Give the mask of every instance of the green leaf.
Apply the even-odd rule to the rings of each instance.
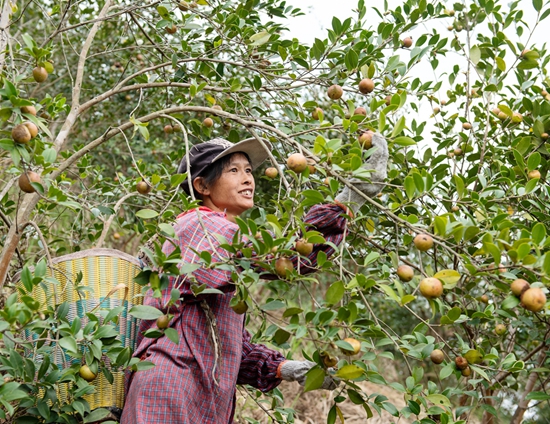
[[[307,392],[313,390],[319,389],[322,385],[324,381],[325,377],[325,371],[318,366],[314,366],[306,375],[306,380],[304,386],[304,392]]]
[[[532,171],[538,167],[541,161],[541,156],[539,152],[534,152],[534,153],[530,155],[527,163],[528,171]]]
[[[158,226],[162,233],[168,237],[172,237],[171,238],[175,237],[175,231],[172,225],[164,223],[162,223],[158,225]]]
[[[173,328],[166,328],[164,331],[165,335],[174,343],[177,345],[179,344],[179,334],[177,330]]]
[[[252,42],[251,46],[259,46],[264,44],[268,42],[271,36],[272,35],[268,32],[264,30],[250,37],[250,41]]]
[[[481,52],[478,46],[472,46],[470,50],[470,59],[474,65],[477,65],[479,62],[481,58]]]
[[[518,305],[519,305],[520,301],[518,298],[512,295],[509,295],[501,304],[501,308],[504,309],[512,309]]]
[[[496,57],[496,61],[497,67],[500,71],[505,72],[506,70],[506,64],[504,60],[500,57]]]
[[[538,223],[534,225],[534,226],[531,233],[532,237],[534,243],[539,244],[546,238],[546,230],[545,225],[541,223]]]
[[[153,320],[158,318],[164,315],[161,311],[154,307],[145,305],[135,305],[130,309],[129,314],[139,319],[146,320]]]
[[[537,12],[540,12],[542,8],[543,4],[543,1],[541,0],[533,0],[533,6]]]
[[[103,408],[97,408],[99,409],[95,409],[89,414],[84,418],[84,423],[91,423],[102,420],[103,418],[107,417],[110,413],[111,412],[107,409]]]
[[[443,270],[438,272],[432,277],[434,277],[442,281],[446,287],[447,286],[456,285],[456,283],[460,280],[461,276],[459,272],[455,270]]]
[[[275,300],[271,301],[262,306],[261,307],[262,310],[266,311],[270,311],[280,309],[286,307],[286,304],[283,302],[279,300]]]
[[[426,396],[426,399],[433,403],[437,405],[443,405],[448,407],[452,406],[449,400],[446,396],[439,394],[433,394],[431,395]]]
[[[448,377],[453,373],[455,368],[454,365],[455,364],[449,363],[443,367],[440,372],[439,378],[442,380]]]
[[[350,365],[346,365],[339,369],[336,373],[336,377],[342,378],[343,379],[352,380],[361,377],[364,373],[364,369],[354,364],[348,364]]]
[[[546,400],[550,399],[550,394],[544,393],[546,392],[535,391],[530,393],[526,396],[526,400]]]
[[[348,71],[352,71],[356,69],[358,64],[358,56],[356,52],[352,49],[349,49],[345,57],[345,64],[348,70]]]
[[[139,211],[135,213],[135,215],[140,218],[145,219],[149,219],[157,217],[159,215],[158,212],[155,211],[150,209],[143,209]]]
[[[71,352],[78,352],[78,349],[76,341],[72,336],[68,336],[61,338],[59,341],[59,345],[63,348]]]
[[[148,370],[154,368],[155,364],[153,362],[147,361],[140,361],[132,366],[132,370],[137,371],[143,371]]]
[[[401,146],[411,146],[416,145],[416,140],[415,142],[412,138],[404,136],[401,136],[394,139],[394,143]]]
[[[327,291],[325,298],[327,303],[331,305],[334,305],[340,301],[343,297],[345,292],[344,283],[341,281],[337,281],[331,285]]]
[[[379,287],[392,299],[399,303],[400,303],[401,299],[400,298],[395,292],[392,288],[385,284],[379,284],[378,287]]]
[[[409,200],[412,200],[416,191],[416,186],[414,182],[414,180],[411,176],[407,176],[404,181],[405,189],[405,191]]]

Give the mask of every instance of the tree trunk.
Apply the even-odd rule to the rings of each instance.
[[[1,75],[4,65],[5,59],[5,54],[7,47],[9,35],[8,30],[9,19],[11,15],[11,2],[8,0],[4,0],[0,16],[0,73]]]
[[[494,395],[494,391],[491,389],[486,389],[484,395],[484,400],[483,400],[486,405],[494,406],[494,403],[492,397]],[[483,415],[482,422],[482,424],[494,424],[495,422],[495,416],[488,411],[485,411]]]

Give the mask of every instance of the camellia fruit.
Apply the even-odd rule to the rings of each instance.
[[[289,258],[284,257],[280,257],[276,260],[275,265],[275,270],[277,274],[278,275],[283,278],[287,278],[294,269],[294,266],[292,262]]]
[[[431,353],[430,356],[431,361],[435,364],[441,364],[444,360],[444,354],[442,350],[438,349],[434,349]]]
[[[523,121],[523,116],[522,114],[518,112],[514,112],[511,118],[512,122],[517,123],[519,123]]]
[[[372,131],[365,131],[359,136],[358,140],[361,145],[364,149],[368,149],[372,147],[372,143],[373,133]]]
[[[455,364],[457,369],[462,370],[466,369],[468,367],[468,363],[466,359],[464,357],[460,356],[459,356],[455,358]]]
[[[208,127],[206,128],[211,128],[214,124],[214,122],[212,118],[211,118],[208,117],[203,120],[203,126]]]
[[[174,24],[173,24],[170,26],[165,27],[165,29],[166,33],[171,34],[173,34],[177,32],[177,26]]]
[[[371,93],[374,89],[375,85],[373,80],[369,78],[363,78],[359,83],[359,91],[364,94],[366,94]]]
[[[92,372],[88,365],[82,365],[79,370],[79,375],[85,380],[89,382],[93,381],[97,376],[97,375]]]
[[[307,256],[311,254],[313,250],[313,243],[306,242],[308,241],[304,239],[301,239],[296,242],[295,248],[296,250],[300,255]]]
[[[136,189],[140,194],[145,195],[150,193],[152,189],[152,185],[151,187],[147,182],[143,181],[141,181],[136,184]]]
[[[37,115],[37,111],[35,107],[33,106],[22,106],[20,109],[22,113],[26,113],[35,116]]]
[[[165,125],[163,129],[165,134],[172,134],[174,131],[174,129],[172,125],[168,124],[169,125]]]
[[[488,296],[487,295],[483,295],[480,297],[480,301],[485,304],[488,304],[489,300]]]
[[[170,323],[170,317],[167,315],[162,315],[161,317],[157,318],[156,322],[157,328],[162,330],[168,328]]]
[[[536,170],[529,171],[527,175],[529,179],[539,179],[541,178],[541,174],[540,171]]]
[[[469,377],[471,374],[471,369],[468,365],[466,368],[461,371],[462,376],[467,377]]]
[[[363,107],[357,107],[354,111],[354,115],[361,115],[366,116],[367,112],[365,108]]]
[[[216,104],[212,106],[212,109],[220,111],[223,111],[223,108],[219,105]]]
[[[414,276],[414,272],[413,268],[407,265],[400,265],[397,269],[396,273],[400,280],[404,282],[407,282],[412,280]]]
[[[31,135],[31,139],[36,137],[38,134],[38,128],[33,122],[27,121],[22,124],[25,125],[29,131]]]
[[[512,292],[515,296],[520,297],[524,292],[530,288],[530,285],[526,280],[522,279],[517,279],[512,282],[510,287]]]
[[[503,324],[497,324],[495,327],[495,334],[499,335],[504,335],[507,331],[507,326]]]
[[[323,363],[327,368],[331,368],[337,365],[338,361],[338,358],[335,356],[328,353],[325,353],[322,357]]]
[[[327,93],[328,97],[332,99],[333,100],[337,100],[341,98],[343,94],[343,90],[341,86],[336,84],[334,84],[328,88]]]
[[[472,125],[468,122],[464,122],[462,126],[464,130],[470,130],[472,127]]]
[[[26,173],[22,173],[18,180],[18,185],[21,190],[26,193],[33,193],[37,190],[30,184],[32,183],[41,183],[41,179],[39,174],[35,172],[31,171],[27,171]]]
[[[544,293],[541,288],[536,287],[532,287],[527,290],[521,295],[521,303],[525,309],[534,312],[538,312],[543,309],[546,303],[546,297]]]
[[[434,277],[429,277],[422,280],[419,285],[419,289],[422,295],[428,299],[432,299],[440,297],[443,293],[443,286],[440,280]]]
[[[405,48],[410,48],[412,46],[413,42],[412,38],[410,36],[405,38],[402,41],[402,46]]]
[[[237,314],[241,315],[247,312],[248,310],[248,305],[245,301],[241,300],[235,304],[231,306],[232,310]]]
[[[387,106],[389,106],[391,104],[391,100],[392,96],[389,95],[385,97],[384,101]]]
[[[27,126],[23,124],[20,124],[15,126],[12,130],[11,135],[13,140],[17,143],[25,144],[29,142],[30,141],[32,137],[30,132]]]
[[[278,172],[277,168],[273,167],[270,167],[265,170],[265,176],[266,176],[271,179],[273,179],[277,177],[278,176]]]
[[[434,243],[433,239],[430,235],[426,234],[419,234],[414,238],[413,242],[416,248],[421,251],[426,251],[432,248]]]
[[[46,69],[42,67],[38,66],[34,68],[32,72],[34,80],[39,83],[45,82],[48,77],[48,73]]]
[[[324,113],[323,112],[323,110],[321,108],[317,107],[312,111],[312,118],[316,120],[319,120],[320,114]]]
[[[287,160],[287,164],[288,168],[297,173],[301,173],[302,172],[306,169],[307,165],[307,161],[305,157],[305,156],[300,153],[295,153],[291,155],[290,155]]]
[[[360,352],[361,347],[361,343],[356,339],[352,338],[346,338],[342,341],[344,341],[348,343],[352,346],[353,350],[349,350],[341,348],[340,349],[344,354],[350,356],[355,355]]]

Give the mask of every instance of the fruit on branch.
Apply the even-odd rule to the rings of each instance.
[[[248,310],[248,304],[243,300],[239,300],[237,303],[231,306],[232,310],[237,314],[241,315],[247,312]]]
[[[511,119],[513,123],[519,123],[523,121],[523,116],[521,113],[517,112],[513,112]]]
[[[435,115],[439,113],[440,112],[440,108],[438,107],[434,107],[433,110],[433,114]]]
[[[311,175],[315,173],[316,172],[316,168],[315,166],[316,162],[312,159],[308,158],[306,159],[308,170],[309,168],[309,174]]]
[[[413,42],[412,38],[410,36],[405,38],[404,38],[401,43],[404,48],[410,48],[412,46]]]
[[[349,343],[352,347],[353,350],[349,350],[342,348],[340,348],[340,349],[344,355],[350,356],[355,355],[360,352],[361,347],[361,343],[356,339],[352,338],[346,338],[342,341]]]
[[[170,316],[168,315],[163,315],[158,318],[157,318],[156,322],[157,328],[163,330],[169,327],[170,321]]]
[[[527,175],[529,179],[539,179],[541,178],[541,174],[540,171],[536,170],[529,171]]]
[[[462,149],[458,147],[453,150],[454,156],[462,156],[463,154],[463,149]]]
[[[300,153],[295,153],[291,155],[290,155],[287,160],[287,164],[288,168],[297,173],[301,173],[302,172],[306,169],[307,165],[307,161],[304,155]]]
[[[543,309],[546,303],[546,297],[544,293],[541,288],[536,287],[532,287],[527,290],[521,295],[521,303],[525,309],[534,312],[538,312]]]
[[[430,235],[426,234],[418,234],[413,240],[413,242],[416,248],[421,251],[426,251],[432,248],[434,243],[433,239]]]
[[[30,141],[32,137],[30,132],[27,126],[23,124],[17,124],[12,130],[11,135],[13,140],[17,143],[25,144],[29,142]]]
[[[434,277],[429,277],[422,280],[419,285],[419,289],[422,295],[428,299],[434,299],[440,297],[443,293],[443,286],[440,280]]]
[[[361,145],[363,149],[368,149],[372,147],[372,143],[373,133],[372,131],[365,131],[359,136],[358,140]]]
[[[454,212],[458,212],[460,209],[458,205],[454,205],[451,207],[451,211]]]
[[[468,365],[466,368],[461,371],[462,376],[467,377],[469,377],[471,375],[471,371],[472,372],[470,367]]]
[[[34,68],[32,72],[34,80],[39,83],[45,82],[48,77],[48,73],[46,69],[42,67],[38,66]]]
[[[414,276],[414,272],[413,268],[407,265],[400,265],[397,269],[396,273],[400,280],[404,282],[407,282],[412,280]]]
[[[507,331],[507,326],[503,324],[497,324],[495,327],[495,334],[501,336],[499,335],[504,335]]]
[[[493,114],[497,116],[501,113],[501,110],[498,108],[493,108],[492,111]]]
[[[438,349],[434,349],[431,353],[430,356],[431,361],[435,364],[441,364],[444,360],[444,354],[442,350]]]
[[[208,127],[206,128],[211,128],[214,124],[214,122],[212,118],[208,117],[203,120],[203,126]]]
[[[27,171],[19,176],[18,183],[19,187],[23,192],[28,193],[33,193],[37,190],[30,184],[32,183],[41,183],[41,179],[39,174],[35,172],[31,171]]]
[[[480,297],[480,301],[485,304],[488,304],[489,300],[488,296],[484,294]]]
[[[540,137],[543,141],[544,141],[548,140],[549,136],[549,134],[545,132],[546,133],[542,133]]]
[[[465,355],[464,353],[464,357],[468,362],[468,364],[480,364],[482,361],[483,357],[480,352],[474,349],[469,349]]]
[[[144,181],[141,181],[136,184],[136,189],[140,194],[145,195],[150,193],[152,189],[152,186],[148,184],[148,183]]]
[[[467,368],[468,367],[468,363],[466,359],[464,357],[460,356],[459,356],[455,358],[455,364],[457,369],[459,370],[463,370]]]
[[[278,275],[283,278],[287,278],[294,269],[294,266],[292,262],[289,258],[285,257],[280,257],[276,260],[275,265],[275,270],[277,274]]]
[[[516,279],[511,283],[510,287],[512,292],[515,296],[519,297],[526,291],[530,288],[530,285],[526,280],[522,279]]]
[[[172,134],[174,131],[174,129],[172,125],[168,124],[169,125],[165,125],[163,129],[165,134]]]
[[[468,130],[472,129],[472,125],[468,122],[464,122],[462,126],[464,130]]]
[[[313,243],[306,242],[308,241],[304,239],[300,239],[296,242],[295,247],[296,251],[301,255],[306,256],[310,255],[312,253],[313,249]]]
[[[367,112],[365,108],[363,107],[357,107],[354,111],[354,115],[361,115],[366,116]]]
[[[320,114],[324,113],[323,112],[323,110],[321,108],[317,107],[312,111],[312,118],[316,120],[319,120]]]
[[[341,86],[336,84],[331,86],[330,86],[327,91],[327,96],[333,100],[337,100],[341,98],[343,94],[343,90]]]
[[[33,106],[22,106],[20,109],[22,113],[26,113],[35,116],[37,115],[37,111],[35,107]]]
[[[265,176],[266,176],[271,179],[273,179],[277,177],[278,175],[278,169],[274,167],[270,167],[265,170]]]
[[[38,134],[38,128],[33,122],[27,121],[22,124],[25,125],[29,131],[31,135],[31,139],[36,137]]]
[[[212,109],[220,111],[223,111],[223,108],[219,105],[216,104],[212,106]]]
[[[89,367],[89,366],[85,364],[81,366],[79,370],[79,374],[82,378],[88,382],[90,382],[94,380],[97,376],[97,375],[93,373]]]
[[[322,359],[323,363],[326,368],[331,368],[337,365],[339,359],[335,356],[330,354],[330,353],[324,351],[319,354]]]
[[[373,80],[369,78],[363,78],[359,83],[358,87],[360,92],[364,94],[366,94],[370,93],[374,90],[375,84]]]
[[[177,26],[174,24],[173,24],[170,26],[165,27],[165,29],[166,33],[171,34],[173,34],[177,32]]]

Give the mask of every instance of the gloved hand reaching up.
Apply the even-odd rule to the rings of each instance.
[[[305,386],[306,373],[317,364],[308,360],[302,361],[287,360],[281,365],[280,374],[281,378],[286,381],[297,381],[301,386]],[[334,390],[339,385],[340,381],[330,376],[325,376],[325,378],[321,388],[327,390]]]
[[[370,182],[353,179],[351,181],[355,187],[366,195],[372,197],[379,193],[383,187],[381,183],[387,176],[388,149],[386,140],[380,133],[374,133],[372,139],[372,147],[373,151],[362,167],[367,170],[372,170],[369,177]],[[335,199],[336,201],[347,204],[352,210],[354,214],[358,211],[365,202],[365,199],[360,195],[346,186],[342,191]]]

